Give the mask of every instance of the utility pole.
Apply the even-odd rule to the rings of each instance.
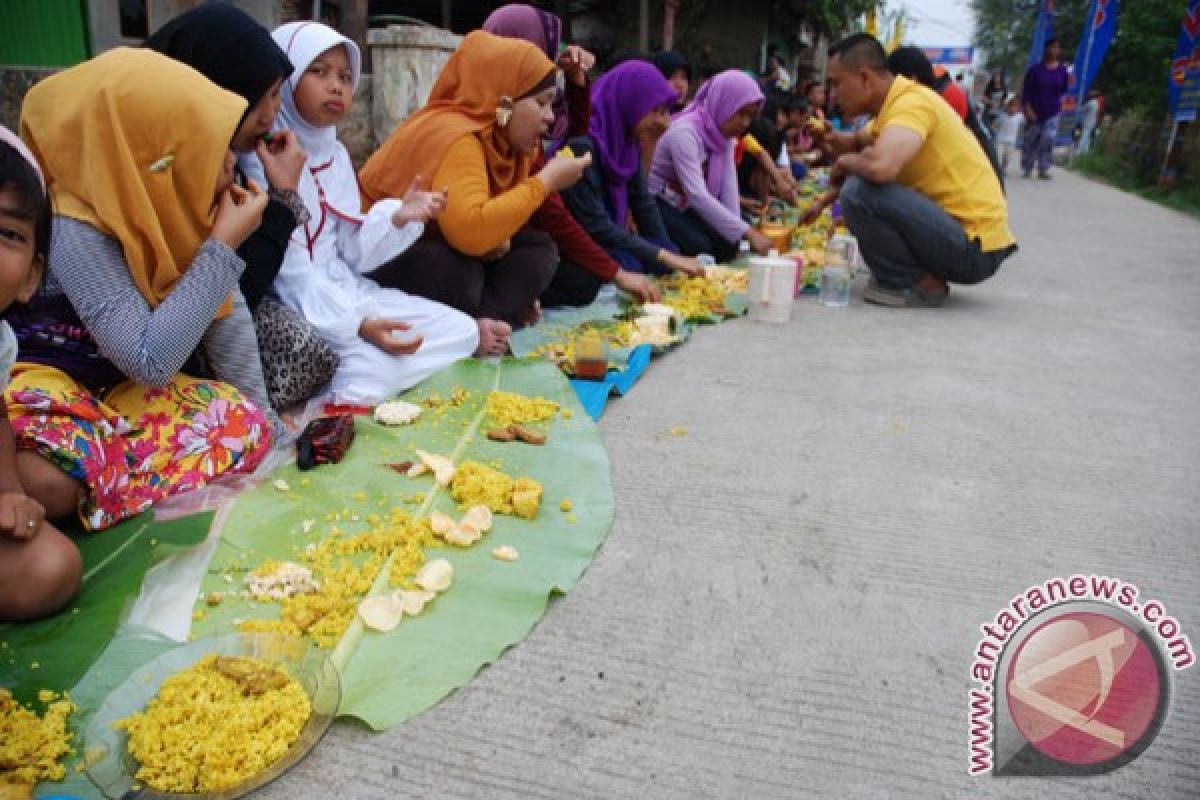
[[[669,51],[673,49],[676,16],[682,0],[665,0],[664,9],[663,36],[663,49]]]
[[[639,49],[643,52],[649,51],[649,0],[640,0],[639,5]]]

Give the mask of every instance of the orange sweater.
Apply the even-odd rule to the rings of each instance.
[[[483,146],[474,135],[467,134],[451,146],[437,171],[432,184],[435,189],[448,188],[447,208],[437,217],[438,226],[446,240],[454,249],[468,256],[481,256],[503,244],[528,223],[531,216],[545,201],[547,192],[540,179],[530,177],[500,195],[492,196]]]

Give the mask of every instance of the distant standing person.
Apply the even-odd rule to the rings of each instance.
[[[996,120],[1005,110],[1007,95],[1003,71],[997,71],[992,73],[983,94],[983,114],[984,122],[989,128],[993,126]]]
[[[1016,146],[1023,117],[1021,113],[1018,99],[1013,95],[1008,98],[995,121],[995,141],[1002,175],[1007,175],[1008,166]]]
[[[1088,93],[1087,100],[1082,108],[1082,125],[1081,136],[1078,148],[1078,154],[1084,154],[1089,152],[1099,117],[1100,101],[1099,92],[1092,90]]]
[[[1069,80],[1067,69],[1061,62],[1061,46],[1056,38],[1050,38],[1046,43],[1042,63],[1031,66],[1024,77],[1022,92],[1022,100],[1026,123],[1022,161],[1023,176],[1029,179],[1036,162],[1039,179],[1050,180],[1050,171],[1061,106],[1061,98],[1068,88]]]

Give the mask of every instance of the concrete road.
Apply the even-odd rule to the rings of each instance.
[[[423,716],[382,735],[340,723],[307,761],[261,795],[270,798],[937,798],[941,797],[1176,798],[1200,796],[1200,666],[1172,674],[1170,713],[1157,739],[1138,760],[1108,775],[1086,779],[968,777],[968,674],[980,631],[1015,594],[1053,577],[1092,572],[1122,578],[1158,600],[1200,647],[1200,222],[1058,171],[1052,183],[1012,180],[1012,219],[1022,248],[987,285],[954,289],[946,308],[934,311],[820,308],[807,297],[788,327],[740,321],[700,333],[689,346],[657,363],[630,396],[613,404],[602,424],[614,471],[619,516],[607,543],[574,592],[555,602],[531,636],[465,688]]]

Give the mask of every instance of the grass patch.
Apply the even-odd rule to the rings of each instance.
[[[1170,208],[1200,218],[1200,185],[1193,183],[1184,183],[1168,189],[1153,185],[1147,177],[1138,173],[1129,163],[1102,151],[1094,151],[1074,159],[1072,169],[1108,184]]]

